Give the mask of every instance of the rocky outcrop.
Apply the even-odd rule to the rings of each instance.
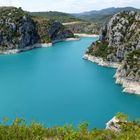
[[[24,12],[20,9],[19,9],[12,7],[1,7],[0,10],[0,48],[1,52],[4,51],[15,49],[21,49],[26,47],[27,46],[32,45],[38,42],[39,38],[34,21],[31,18],[26,12]]]
[[[132,11],[130,12],[121,12],[113,16],[113,17],[109,23],[108,26],[107,34],[108,38],[109,45],[107,46],[109,47],[115,50],[113,51],[115,52],[111,51],[107,58],[109,61],[121,62],[128,53],[139,49],[140,31],[140,12],[136,12]]]
[[[138,50],[136,50],[126,55],[125,59],[123,60],[121,65],[119,66],[115,75],[116,81],[116,83],[121,84],[124,88],[124,90],[125,92],[134,93],[140,94],[140,51]]]
[[[128,120],[128,116],[120,112],[118,112],[113,118],[106,123],[106,129],[108,129],[115,132],[116,133],[121,133],[119,132],[123,131],[123,127],[127,124],[129,123]]]
[[[114,117],[106,123],[106,129],[108,129],[112,131],[119,132],[121,131],[119,123],[121,121],[116,117]]]
[[[103,60],[104,59],[100,57],[96,57],[92,55],[85,54],[83,57],[83,59],[88,60],[97,64],[101,66],[108,67],[117,68],[121,65],[118,63],[116,63]]]
[[[40,37],[40,41],[43,43],[53,42],[54,43],[59,41],[64,40],[67,38],[74,38],[74,34],[59,22],[52,20],[46,20],[46,18],[38,17],[34,17],[33,19],[36,24],[38,33]]]
[[[129,11],[125,11],[117,14],[113,16],[108,25],[102,28],[100,36],[98,41],[92,44],[89,48],[86,53],[90,55],[94,56],[94,61],[100,58],[106,63],[101,62],[103,63],[101,64],[109,64],[106,66],[111,66],[110,63],[120,63],[120,66],[119,66],[115,75],[116,81],[116,83],[121,84],[123,85],[125,93],[126,92],[140,94],[140,12]]]
[[[79,33],[94,34],[99,34],[99,28],[97,24],[88,22],[75,22],[72,24],[65,24],[66,27],[74,33]]]
[[[58,41],[65,40],[66,38],[70,38],[74,37],[73,33],[65,27],[60,23],[52,20],[47,20],[42,18],[36,17],[32,17],[26,12],[19,8],[11,7],[1,7],[0,10],[0,53],[13,52],[13,53],[22,51],[38,47],[39,45],[40,47],[42,46],[37,44],[40,43],[52,43]]]

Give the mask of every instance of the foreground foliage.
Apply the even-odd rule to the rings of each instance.
[[[115,132],[110,130],[104,129],[94,129],[90,130],[88,129],[88,125],[87,123],[83,123],[78,126],[78,128],[75,128],[71,125],[66,125],[62,127],[58,127],[46,128],[41,125],[42,124],[37,123],[33,123],[29,125],[26,125],[26,122],[22,119],[18,119],[18,118],[9,126],[5,125],[5,121],[0,124],[0,139],[3,140],[139,140],[140,138],[140,126],[139,121],[123,122],[120,123],[121,128],[121,132]],[[128,118],[126,116],[120,113],[118,113],[116,117],[124,119]]]

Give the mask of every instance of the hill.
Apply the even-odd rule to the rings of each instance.
[[[122,11],[136,11],[140,10],[132,7],[126,7],[120,8],[110,7],[112,8],[108,8],[97,11],[95,10],[87,12],[80,13],[76,14],[73,14],[75,17],[89,21],[92,21],[97,23],[101,25],[102,26],[103,24],[108,22],[114,14],[115,14]]]
[[[29,13],[33,16],[45,17],[44,18],[56,20],[62,23],[69,22],[80,21],[82,20],[70,14],[64,13],[62,12],[50,11],[48,12],[31,12]]]
[[[32,16],[43,17],[43,18],[55,20],[60,22],[63,23],[64,27],[65,26],[74,33],[83,33],[94,34],[98,34],[99,32],[99,27],[97,26],[98,25],[92,22],[86,21],[83,19],[78,18],[75,16],[70,14],[59,12],[53,11],[49,11],[51,12],[32,12],[30,13]]]
[[[101,65],[107,66],[111,66],[115,64],[120,64],[114,67],[118,68],[115,76],[116,78],[116,83],[121,84],[123,85],[125,93],[126,92],[140,94],[140,12],[129,11],[124,11],[118,13],[113,16],[107,25],[102,28],[102,31],[100,36],[100,40],[98,41],[94,44],[93,43],[89,49],[88,48],[87,54],[93,56],[92,59],[95,63],[96,62]]]
[[[58,41],[63,40],[70,37],[74,37],[73,33],[69,30],[64,27],[61,23],[53,20],[47,20],[46,18],[38,17],[33,16],[35,17],[30,16],[28,12],[23,11],[21,8],[9,7],[0,7],[0,53],[14,53],[30,49],[37,47],[35,44],[40,43],[52,43]]]

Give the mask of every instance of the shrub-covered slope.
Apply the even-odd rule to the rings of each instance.
[[[61,12],[54,11],[50,11],[48,12],[30,12],[30,15],[35,16],[43,17],[47,19],[57,20],[59,22],[63,23],[68,22],[81,21],[81,19],[77,18],[74,16],[73,15]]]
[[[24,12],[20,9],[19,9],[12,7],[1,7],[0,10],[0,50],[5,50],[14,49],[23,48],[27,46],[35,44],[39,39],[34,21],[31,18],[26,12]]]
[[[122,79],[127,79],[125,80],[136,82],[140,82],[140,12],[130,11],[123,11],[113,16],[108,25],[102,28],[99,41],[98,41],[91,45],[92,46],[88,49],[87,54],[90,54],[94,56],[103,58],[105,60],[103,61],[112,62],[121,63],[121,65],[117,72],[118,72],[118,77],[121,77],[121,80],[117,83],[122,83]],[[138,91],[140,92],[140,87],[138,87]]]
[[[46,20],[45,18],[39,17],[34,17],[32,18],[35,23],[36,23],[36,27],[38,34],[40,38],[41,43],[45,43],[58,41],[68,38],[74,37],[73,33],[59,22],[54,20]]]
[[[140,50],[136,50],[134,51],[133,51],[127,55],[126,56],[123,62],[122,63],[122,64],[118,70],[119,76],[120,77],[124,77],[128,80],[139,82],[140,82]]]
[[[0,49],[1,53],[8,50],[19,49],[23,49],[27,47],[33,45],[37,43],[45,43],[52,42],[65,39],[70,37],[74,37],[73,33],[67,29],[60,23],[53,20],[49,20],[41,18],[33,17],[32,17],[26,12],[19,8],[11,7],[1,7],[0,10]]]
[[[139,50],[140,48],[140,41],[139,43],[140,35],[140,14],[139,12],[135,12],[131,11],[133,12],[122,12],[115,15],[114,16],[110,21],[108,25],[102,29],[100,36],[100,40],[97,42],[96,43],[95,47],[93,47],[93,53],[100,50],[102,46],[101,44],[105,44],[108,46],[106,50],[106,55],[105,59],[107,59],[108,61],[119,62],[120,62],[125,59],[124,58],[125,55],[134,50]],[[102,54],[102,49],[101,52]],[[95,49],[97,50],[94,50]]]
[[[30,15],[39,17],[43,17],[44,18],[58,21],[62,23],[70,30],[74,33],[80,33],[95,34],[99,34],[99,27],[96,23],[92,22],[88,22],[83,19],[78,18],[75,16],[70,14],[59,12],[54,11],[50,11],[48,12],[30,12]]]

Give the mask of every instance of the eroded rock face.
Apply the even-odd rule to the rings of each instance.
[[[113,56],[113,61],[120,62],[124,59],[125,55],[132,51],[137,50],[139,48],[140,32],[140,12],[137,12],[132,11],[128,12],[121,12],[113,16],[113,17],[110,21],[108,25],[108,30],[107,30],[109,46],[111,48],[116,48],[116,51],[114,51]],[[111,57],[108,58],[111,59]],[[115,56],[115,60],[114,58]]]
[[[140,50],[136,50],[134,51],[133,51],[125,56],[125,58],[122,63],[122,64],[118,70],[117,69],[117,73],[118,73],[120,78],[124,78],[124,76],[127,80],[132,81],[140,82]]]
[[[86,22],[77,22],[79,23],[75,23],[66,25],[66,27],[74,33],[82,33],[95,34],[99,34],[99,29],[98,25],[97,25],[93,23],[92,23],[88,22],[90,23]]]
[[[101,31],[100,40],[91,45],[92,46],[88,49],[87,54],[92,55],[98,58],[103,58],[103,59],[107,64],[114,63],[118,63],[121,65],[120,66],[117,70],[115,77],[116,77],[116,83],[121,84],[122,84],[125,89],[124,91],[132,93],[135,93],[140,94],[140,12],[129,11],[125,11],[117,14],[113,16],[109,23],[108,22],[107,29],[104,26]]]
[[[49,25],[47,29],[48,34],[52,41],[62,40],[67,38],[74,37],[73,33],[69,30],[64,27],[61,23],[56,21],[50,20],[49,23]]]
[[[108,57],[108,60],[111,60],[115,62],[122,62],[122,64],[118,71],[120,78],[124,78],[130,81],[135,81],[140,82],[140,12],[137,12],[131,11],[129,12],[122,12],[115,15],[114,16],[111,20],[108,25],[108,37],[109,47],[113,49],[115,48],[116,51],[112,52],[112,56]]]
[[[35,24],[33,20],[31,18],[26,12],[24,12],[20,9],[19,9],[12,7],[2,7],[4,8],[0,8],[0,50],[9,50],[14,49],[23,48],[27,46],[32,45],[38,42],[39,39]]]
[[[49,20],[39,17],[32,17],[26,12],[19,8],[20,9],[13,7],[1,7],[0,10],[0,52],[2,53],[5,51],[23,49],[29,48],[29,46],[31,46],[37,43],[50,43],[52,42],[64,40],[64,39],[74,37],[74,34],[64,26],[60,23],[53,20]]]

